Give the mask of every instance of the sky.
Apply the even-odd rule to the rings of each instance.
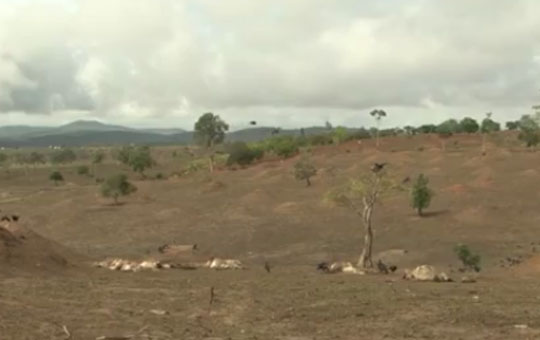
[[[338,0],[0,0],[0,124],[57,125],[81,119],[91,119],[137,127],[176,127],[190,129],[201,114],[208,112],[218,114],[235,129],[247,127],[252,119],[265,126],[297,127],[319,125],[373,126],[375,122],[368,112],[376,108],[383,109],[389,114],[382,122],[383,127],[437,123],[445,119],[467,116],[481,118],[489,111],[497,121],[513,120],[531,112],[531,105],[540,103],[540,2],[536,0]]]

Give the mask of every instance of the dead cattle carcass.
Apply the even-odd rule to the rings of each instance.
[[[437,272],[433,266],[427,265],[421,265],[412,270],[405,269],[403,279],[410,280],[422,281],[445,282],[452,282],[452,279],[448,277],[446,273],[442,272]]]
[[[352,265],[352,263],[348,262],[337,262],[331,263],[323,262],[318,264],[317,269],[322,271],[322,272],[331,274],[336,273],[362,274],[365,274],[365,272],[359,269]]]
[[[226,269],[244,269],[244,267],[240,261],[235,259],[229,259],[211,258],[206,262],[206,266],[211,269],[221,270]]]

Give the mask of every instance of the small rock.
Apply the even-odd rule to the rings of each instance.
[[[474,295],[472,298],[473,300],[478,301],[479,301],[480,297],[478,295]]]
[[[524,324],[517,324],[513,326],[515,327],[513,328],[520,329],[528,329],[528,325]]]

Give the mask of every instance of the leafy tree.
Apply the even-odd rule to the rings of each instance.
[[[482,121],[481,126],[481,132],[484,133],[489,133],[499,131],[501,130],[500,125],[500,123],[496,122],[495,121],[491,119],[492,115],[492,113],[486,113],[486,118]]]
[[[387,114],[384,110],[376,109],[372,111],[371,110],[370,115],[375,118],[377,123],[376,134],[376,146],[379,147],[379,136],[380,122],[382,118],[387,116]]]
[[[197,142],[198,143],[207,149],[210,154],[209,158],[210,172],[213,172],[214,164],[214,146],[223,142],[225,138],[226,131],[229,131],[229,125],[222,120],[219,116],[209,112],[202,115],[195,124],[194,128],[195,132],[194,137]]]
[[[58,185],[58,183],[64,181],[63,175],[58,171],[55,171],[50,174],[49,179],[55,183],[55,185]]]
[[[101,193],[103,197],[113,198],[115,204],[118,204],[118,198],[121,196],[126,196],[137,191],[137,187],[128,181],[127,176],[123,174],[118,174],[112,176],[108,178],[102,183],[101,188]]]
[[[454,251],[458,258],[462,263],[464,270],[473,270],[479,272],[481,269],[480,265],[481,259],[480,255],[473,253],[467,245],[459,244],[454,247]]]
[[[459,130],[459,123],[454,119],[449,119],[438,125],[436,131],[441,141],[441,147],[443,151],[446,150],[446,139],[450,138],[451,136]]]
[[[459,127],[461,132],[470,133],[476,133],[479,131],[480,127],[478,123],[475,119],[468,117],[464,117],[459,123]]]
[[[132,169],[134,171],[144,176],[144,171],[149,168],[152,168],[155,164],[155,162],[151,155],[151,151],[149,147],[145,146],[143,146],[136,148],[132,149],[129,155],[129,165]]]
[[[424,124],[426,125],[422,125],[416,129],[418,132],[423,134],[436,133],[437,131],[437,126],[433,124]]]
[[[332,199],[338,203],[344,204],[354,210],[362,219],[364,230],[364,243],[362,251],[357,264],[361,268],[373,268],[372,256],[373,238],[374,238],[372,220],[373,212],[376,204],[382,195],[394,187],[390,181],[386,179],[386,175],[384,170],[380,171],[373,171],[369,174],[361,177],[359,179],[351,180],[347,186],[332,193]]]
[[[403,129],[404,133],[409,136],[412,136],[416,134],[416,129],[412,126],[405,126]]]
[[[90,172],[89,167],[85,165],[82,165],[77,168],[77,172],[79,175],[86,176],[90,174]]]
[[[412,207],[417,210],[418,215],[421,216],[423,215],[423,210],[429,207],[431,200],[433,196],[433,192],[428,186],[429,180],[424,174],[420,174],[415,181],[411,193],[411,199]]]
[[[55,164],[68,163],[74,162],[77,158],[77,157],[74,151],[70,149],[63,149],[56,151],[51,154],[50,159],[51,163]]]
[[[518,124],[520,132],[519,131],[518,139],[526,143],[526,147],[532,147],[538,145],[540,142],[540,127],[536,120],[535,120],[529,115],[525,115],[521,117],[521,118]]]
[[[145,169],[151,168],[156,164],[152,157],[150,148],[147,146],[134,147],[132,146],[125,146],[120,149],[117,155],[117,159],[123,164],[128,166],[134,171],[140,173],[143,177]]]
[[[507,130],[517,130],[519,127],[519,121],[507,121],[505,125]]]
[[[314,165],[310,159],[307,155],[303,155],[303,156],[299,161],[295,163],[294,168],[295,178],[298,180],[306,180],[306,186],[311,186],[311,177],[316,175],[317,171]]]
[[[23,156],[18,158],[21,163],[25,163],[33,165],[42,164],[46,163],[45,155],[42,154],[38,152],[32,152],[28,155],[20,155]]]

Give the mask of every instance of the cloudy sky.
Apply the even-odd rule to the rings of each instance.
[[[55,125],[79,119],[93,119],[132,126],[191,127],[201,113],[209,111],[219,114],[235,128],[246,127],[250,120],[258,120],[259,124],[290,127],[321,125],[327,120],[336,125],[374,125],[369,113],[374,108],[384,108],[388,113],[385,126],[438,122],[448,117],[481,116],[491,110],[496,120],[504,121],[531,112],[530,106],[540,101],[540,1],[536,0],[245,0],[0,0],[0,125],[17,124]]]

